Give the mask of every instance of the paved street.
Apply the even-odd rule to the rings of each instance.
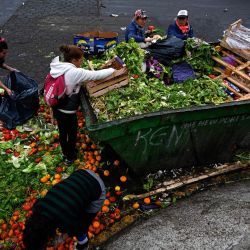
[[[74,34],[81,32],[95,30],[119,32],[120,40],[123,40],[124,32],[121,28],[126,26],[131,19],[135,9],[140,8],[145,9],[150,17],[148,22],[164,29],[171,23],[179,9],[188,9],[190,13],[190,19],[197,37],[201,37],[208,41],[216,41],[221,38],[223,32],[230,24],[241,17],[245,26],[250,27],[250,0],[244,0],[194,0],[190,1],[182,0],[177,1],[171,0],[160,1],[138,0],[101,0],[27,0],[23,1],[15,0],[0,0],[0,35],[7,38],[9,46],[9,53],[6,63],[18,69],[36,80],[42,88],[44,78],[49,70],[49,64],[54,55],[58,55],[58,46],[64,43],[72,43]],[[163,210],[157,215],[127,231],[118,238],[112,240],[105,249],[119,249],[126,250],[143,249],[158,250],[168,249],[187,250],[191,249],[200,250],[243,250],[250,249],[250,181],[244,181],[221,187],[215,187],[207,191],[202,192],[181,201],[176,205]],[[8,73],[0,69],[0,80]],[[118,17],[111,17],[110,14],[118,14]]]
[[[7,22],[9,18],[13,17],[12,16],[16,11],[19,7],[25,4],[25,0],[12,0],[10,4],[10,1],[8,0],[1,0],[0,3],[0,8],[1,12],[0,19],[0,26],[2,26]]]
[[[157,215],[132,227],[132,228],[124,232],[116,239],[112,239],[110,243],[106,245],[103,249],[108,250],[142,250],[146,249],[151,250],[250,250],[250,182],[249,180],[218,187],[214,187],[206,191],[195,194],[189,198],[178,201],[176,205],[163,210]]]
[[[183,9],[189,10],[190,22],[193,25],[195,36],[205,39],[207,41],[216,41],[222,36],[223,32],[228,26],[228,25],[241,18],[246,26],[250,28],[250,17],[249,13],[250,5],[250,1],[246,0],[234,1],[236,0],[225,0],[221,1],[211,0],[195,0],[189,1],[183,0],[175,1],[171,0],[165,1],[148,1],[142,0],[138,1],[132,0],[123,1],[117,0],[102,0],[103,4],[106,8],[102,8],[102,18],[106,19],[110,14],[114,13],[120,16],[116,18],[111,18],[110,22],[105,21],[103,28],[117,30],[117,24],[121,22],[121,26],[126,26],[127,21],[132,17],[134,9],[142,8],[142,9],[146,10],[149,17],[149,22],[158,26],[165,30],[168,26],[175,19],[178,10]],[[115,19],[115,22],[111,21]]]
[[[9,56],[6,62],[35,79],[42,86],[45,77],[49,70],[49,64],[53,56],[58,53],[58,48],[61,44],[68,43],[72,43],[74,34],[88,29],[93,30],[97,25],[97,20],[98,10],[96,0],[83,1],[81,0],[39,0],[29,0],[19,7],[2,27],[3,32],[1,35],[7,38],[9,46]],[[1,71],[1,75],[3,75],[3,71]]]

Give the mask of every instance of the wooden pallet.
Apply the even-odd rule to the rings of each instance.
[[[227,51],[223,47],[220,52],[221,52],[222,56],[232,56],[233,60],[239,65],[235,67],[219,58],[219,57],[214,56],[212,57],[214,61],[219,65],[215,67],[214,66],[214,70],[220,74],[217,78],[224,80],[223,83],[227,89],[228,89],[235,94],[239,101],[240,99],[245,100],[250,99],[248,94],[250,94],[250,76],[245,72],[250,72],[250,60],[248,61],[242,58],[237,54],[237,55],[231,51]],[[228,85],[227,82],[229,82],[233,84],[239,88],[240,92],[237,91],[233,88]]]
[[[238,162],[231,164],[226,164],[218,166],[206,172],[202,173],[201,172],[199,176],[187,176],[172,180],[168,181],[164,181],[163,183],[158,184],[158,189],[156,189],[146,193],[140,194],[134,195],[136,194],[129,194],[123,197],[123,201],[127,202],[133,200],[138,200],[143,199],[150,196],[164,193],[168,193],[173,192],[173,190],[192,184],[209,179],[210,178],[218,176],[245,169],[249,169],[250,165],[250,160],[245,163]]]
[[[232,33],[232,29],[234,28],[239,29],[242,23],[242,20],[240,19],[238,20],[229,26],[229,27],[226,31],[224,36],[220,43],[221,46],[227,49],[244,58],[248,60],[250,60],[250,46],[249,49],[239,49],[230,47],[226,40]]]

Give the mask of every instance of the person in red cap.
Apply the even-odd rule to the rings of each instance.
[[[144,43],[151,42],[155,39],[151,37],[145,37],[145,28],[144,30],[147,20],[147,18],[146,11],[140,9],[135,11],[134,17],[131,23],[127,26],[125,36],[126,43],[127,41],[128,43],[129,39],[134,38],[135,41],[139,43]]]
[[[192,38],[194,35],[192,26],[189,24],[188,19],[188,11],[186,10],[180,10],[177,15],[177,17],[174,24],[169,25],[167,32],[167,36],[169,37],[174,36],[183,40],[185,40],[188,38]]]

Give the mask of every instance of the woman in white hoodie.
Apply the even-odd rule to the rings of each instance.
[[[77,129],[78,125],[76,113],[79,107],[80,101],[79,91],[81,86],[84,81],[94,80],[98,80],[103,79],[111,75],[115,70],[112,68],[95,71],[91,71],[81,68],[83,61],[84,55],[81,49],[74,45],[61,45],[60,50],[63,54],[64,62],[60,62],[58,57],[53,59],[50,65],[50,73],[53,78],[56,78],[64,74],[65,81],[67,98],[57,107],[53,109],[53,114],[57,121],[59,130],[59,139],[63,154],[65,164],[70,165],[76,158],[76,149]]]

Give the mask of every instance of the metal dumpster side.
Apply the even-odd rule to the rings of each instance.
[[[143,174],[156,171],[160,169],[167,169],[226,162],[230,162],[234,154],[237,149],[250,150],[250,101],[232,102],[216,106],[210,105],[194,107],[187,109],[169,110],[145,114],[131,117],[124,119],[98,124],[92,108],[85,93],[82,91],[81,95],[82,107],[86,122],[86,127],[92,138],[111,146],[114,151],[138,174]]]

